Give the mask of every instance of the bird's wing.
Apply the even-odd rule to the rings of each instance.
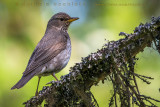
[[[23,73],[23,77],[24,76],[30,73],[31,72],[35,71],[37,68],[42,67],[43,67],[44,64],[48,62],[56,56],[63,50],[66,48],[67,40],[62,40],[64,41],[60,41],[55,44],[51,45],[49,45],[45,48],[41,48],[40,46],[36,47],[36,48],[33,53],[29,61],[26,69]]]

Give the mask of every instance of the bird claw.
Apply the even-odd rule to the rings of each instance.
[[[52,81],[47,83],[46,85],[51,84],[53,84],[57,82],[57,81],[52,80]]]

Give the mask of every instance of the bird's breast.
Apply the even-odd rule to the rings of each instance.
[[[67,41],[67,43],[66,48],[62,51],[55,57],[47,64],[45,64],[42,68],[42,69],[38,74],[38,76],[45,76],[49,75],[53,73],[56,73],[60,71],[68,64],[71,54],[71,42],[69,38]]]

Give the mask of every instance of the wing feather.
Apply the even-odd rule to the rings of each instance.
[[[40,67],[42,68],[44,64],[45,64],[55,57],[63,50],[66,48],[67,40],[63,39],[63,41],[59,41],[59,42],[53,45],[47,47],[46,49],[37,47],[36,48],[31,57],[28,64],[26,69],[23,73],[24,76],[28,74],[33,71],[34,71],[38,68]]]

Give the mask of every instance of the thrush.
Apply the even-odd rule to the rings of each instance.
[[[18,89],[24,86],[32,77],[37,76],[39,77],[36,91],[36,95],[38,95],[38,90],[40,79],[42,76],[46,76],[51,75],[58,81],[57,76],[56,78],[55,73],[57,73],[63,69],[67,64],[70,58],[71,54],[71,43],[69,35],[67,32],[69,26],[71,22],[75,21],[76,20],[80,18],[76,17],[70,17],[68,14],[61,12],[52,16],[51,18],[48,22],[46,30],[44,35],[37,45],[30,58],[27,66],[24,72],[22,77],[18,82],[18,83],[14,85],[11,89]]]

